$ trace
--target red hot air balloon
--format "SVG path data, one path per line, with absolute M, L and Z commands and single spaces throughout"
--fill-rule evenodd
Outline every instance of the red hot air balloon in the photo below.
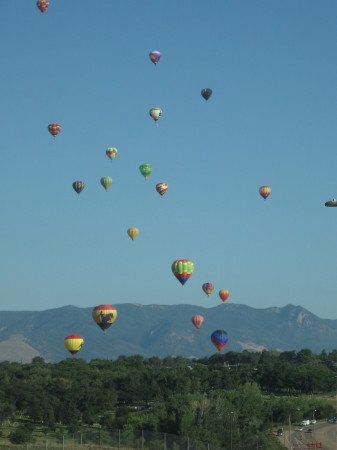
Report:
M 225 347 L 228 341 L 229 337 L 226 331 L 222 330 L 217 330 L 213 332 L 211 336 L 211 340 L 214 346 L 220 351 Z
M 208 282 L 209 283 L 205 283 L 202 285 L 202 289 L 206 294 L 208 296 L 212 293 L 214 288 L 213 284 Z
M 204 317 L 201 315 L 195 315 L 193 316 L 192 317 L 192 322 L 194 326 L 198 329 L 200 328 L 204 320 Z
M 228 298 L 229 296 L 229 291 L 224 289 L 219 291 L 219 296 L 224 303 Z
M 36 4 L 37 4 L 38 9 L 40 10 L 42 14 L 46 11 L 49 6 L 49 1 L 47 0 L 38 0 Z
M 58 134 L 61 130 L 61 128 L 60 124 L 56 123 L 52 123 L 48 125 L 48 130 L 52 135 L 54 138 L 55 139 Z

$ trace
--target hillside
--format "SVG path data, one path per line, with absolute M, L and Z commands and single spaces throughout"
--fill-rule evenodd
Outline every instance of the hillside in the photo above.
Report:
M 57 362 L 69 356 L 63 345 L 64 337 L 73 333 L 80 334 L 84 339 L 84 346 L 78 356 L 86 360 L 97 359 L 115 359 L 122 355 L 130 355 L 139 354 L 145 357 L 157 356 L 161 358 L 170 355 L 198 358 L 211 355 L 217 352 L 210 340 L 211 333 L 217 329 L 225 329 L 229 335 L 229 341 L 224 351 L 261 350 L 299 350 L 306 348 L 318 353 L 323 349 L 330 351 L 336 347 L 337 339 L 337 320 L 321 319 L 299 306 L 288 305 L 282 308 L 255 309 L 244 305 L 234 304 L 222 304 L 213 308 L 204 308 L 191 305 L 178 305 L 172 306 L 160 305 L 121 304 L 116 306 L 119 317 L 105 335 L 93 321 L 91 315 L 92 308 L 81 308 L 70 306 L 36 312 L 28 311 L 14 312 L 2 311 L 0 317 L 0 360 L 30 362 L 33 356 L 41 356 L 50 362 Z M 190 321 L 193 314 L 202 314 L 205 320 L 201 328 L 197 331 Z

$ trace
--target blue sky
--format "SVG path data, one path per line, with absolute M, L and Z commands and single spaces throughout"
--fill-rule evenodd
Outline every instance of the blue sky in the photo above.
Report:
M 50 7 L 43 16 L 32 1 L 0 0 L 0 93 L 0 182 L 1 216 L 0 239 L 0 310 L 42 310 L 71 304 L 84 308 L 102 303 L 183 304 L 211 307 L 221 303 L 217 293 L 221 288 L 231 291 L 228 301 L 261 308 L 299 304 L 322 318 L 337 318 L 337 209 L 324 208 L 325 201 L 337 196 L 337 62 L 336 0 L 178 1 L 87 1 L 50 0 Z M 186 258 L 194 261 L 194 273 L 183 289 L 171 272 L 172 261 Z M 157 128 L 148 113 L 152 106 L 160 106 L 164 113 Z M 46 129 L 50 122 L 59 122 L 63 129 L 54 141 Z M 146 182 L 139 172 L 138 166 L 150 162 L 154 170 Z M 147 57 L 151 50 L 159 50 L 163 56 L 156 68 Z M 71 186 L 74 180 L 85 181 L 85 188 L 78 199 Z M 260 185 L 269 185 L 273 191 L 265 203 L 258 193 Z M 99 182 L 102 176 L 111 176 L 114 184 L 106 193 Z M 212 282 L 216 289 L 208 299 L 201 289 L 203 282 Z M 155 184 L 164 181 L 170 186 L 162 199 L 155 190 Z M 117 147 L 119 155 L 111 163 L 105 155 L 106 147 Z M 133 225 L 141 230 L 137 239 L 132 242 L 125 231 Z M 214 96 L 206 103 L 201 96 L 201 88 L 212 87 Z

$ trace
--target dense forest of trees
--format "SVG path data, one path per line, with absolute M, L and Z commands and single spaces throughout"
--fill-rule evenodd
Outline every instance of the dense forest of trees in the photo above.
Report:
M 117 429 L 150 430 L 188 436 L 220 446 L 229 441 L 230 429 L 233 442 L 250 448 L 251 437 L 261 436 L 274 425 L 287 423 L 290 414 L 294 423 L 298 423 L 304 418 L 311 418 L 314 410 L 316 419 L 337 415 L 332 405 L 314 394 L 335 393 L 337 384 L 337 349 L 329 353 L 314 354 L 309 350 L 305 349 L 300 351 L 251 353 L 246 351 L 239 353 L 231 352 L 197 360 L 192 360 L 179 357 L 168 357 L 162 360 L 155 357 L 146 359 L 138 355 L 131 357 L 120 356 L 116 361 L 94 360 L 88 363 L 80 359 L 67 359 L 57 364 L 49 364 L 37 356 L 30 365 L 4 362 L 0 364 L 0 423 L 24 416 L 31 421 L 30 430 L 36 423 L 53 432 L 59 424 L 65 425 L 70 433 L 78 431 L 82 427 L 97 424 L 106 429 Z M 11 437 L 12 441 L 25 439 L 16 432 Z

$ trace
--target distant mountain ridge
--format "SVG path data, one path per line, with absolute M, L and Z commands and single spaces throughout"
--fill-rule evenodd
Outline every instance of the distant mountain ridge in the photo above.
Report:
M 80 334 L 84 339 L 84 345 L 77 357 L 87 360 L 96 359 L 116 359 L 121 355 L 128 356 L 138 354 L 146 357 L 157 356 L 161 358 L 168 356 L 207 357 L 217 352 L 210 339 L 211 333 L 217 329 L 225 329 L 229 335 L 229 341 L 223 352 L 249 350 L 253 351 L 272 350 L 286 351 L 307 348 L 318 353 L 324 349 L 328 352 L 337 348 L 337 320 L 321 319 L 300 306 L 289 305 L 279 308 L 256 309 L 245 305 L 227 303 L 211 308 L 206 308 L 189 305 L 144 305 L 127 303 L 114 305 L 118 313 L 117 319 L 105 335 L 93 321 L 91 316 L 92 308 L 81 308 L 69 306 L 37 312 L 27 311 L 18 312 L 4 311 L 0 313 L 0 360 L 30 362 L 34 356 L 42 356 L 47 362 L 57 362 L 70 356 L 63 344 L 64 338 L 71 333 Z M 196 314 L 202 314 L 205 320 L 200 329 L 196 330 L 191 321 L 191 317 Z

